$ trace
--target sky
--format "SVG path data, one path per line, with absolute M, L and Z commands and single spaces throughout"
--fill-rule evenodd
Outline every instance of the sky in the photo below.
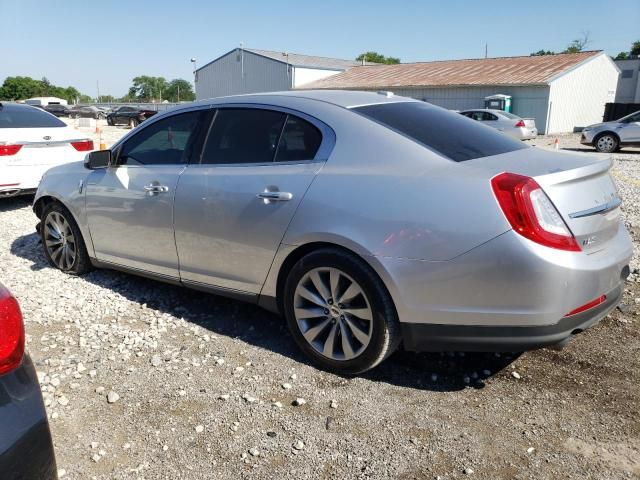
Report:
M 371 50 L 409 62 L 482 57 L 487 43 L 489 56 L 523 56 L 541 49 L 559 51 L 585 32 L 589 33 L 588 50 L 603 50 L 612 55 L 629 50 L 632 42 L 640 39 L 640 0 L 475 1 L 361 0 L 268 1 L 118 0 L 0 0 L 0 83 L 7 76 L 47 77 L 55 86 L 72 86 L 93 97 L 97 96 L 98 81 L 101 95 L 123 96 L 131 85 L 132 78 L 139 75 L 162 76 L 169 80 L 176 78 L 193 79 L 191 57 L 201 66 L 243 43 L 244 47 L 349 59 Z

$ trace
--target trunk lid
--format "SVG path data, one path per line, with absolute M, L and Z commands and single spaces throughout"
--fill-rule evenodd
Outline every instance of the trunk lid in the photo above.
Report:
M 553 152 L 532 147 L 532 148 L 474 160 L 466 163 L 482 169 L 492 177 L 503 172 L 510 172 L 534 178 L 555 206 L 565 222 L 576 238 L 582 250 L 587 253 L 594 253 L 605 248 L 607 243 L 618 231 L 620 223 L 620 201 L 616 187 L 609 171 L 612 165 L 612 158 L 606 157 L 564 152 Z
M 86 135 L 67 127 L 45 127 L 41 128 L 0 128 L 0 143 L 13 144 L 22 144 L 23 146 L 17 154 L 0 158 L 5 163 L 9 165 L 31 166 L 40 165 L 56 165 L 70 160 L 77 160 L 80 153 L 71 145 L 69 141 L 87 139 Z
M 527 128 L 536 128 L 535 122 L 535 118 L 523 118 L 524 123 Z

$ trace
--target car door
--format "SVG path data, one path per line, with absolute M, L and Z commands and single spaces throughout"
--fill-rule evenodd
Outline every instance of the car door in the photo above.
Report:
M 326 160 L 335 136 L 330 128 L 318 121 L 302 114 L 257 107 L 218 108 L 205 143 L 200 163 L 189 165 L 179 180 L 175 203 L 175 227 L 181 279 L 186 284 L 199 284 L 255 294 L 259 293 L 284 234 L 299 204 L 315 176 Z
M 617 131 L 619 134 L 621 142 L 623 143 L 627 142 L 640 143 L 640 111 L 634 115 L 629 117 L 622 123 L 620 128 Z
M 114 152 L 115 166 L 95 171 L 87 178 L 86 193 L 86 210 L 91 235 L 97 260 L 174 278 L 179 278 L 178 263 L 173 226 L 173 202 L 178 179 L 197 146 L 196 137 L 205 111 L 199 110 L 166 117 L 143 128 L 127 139 Z

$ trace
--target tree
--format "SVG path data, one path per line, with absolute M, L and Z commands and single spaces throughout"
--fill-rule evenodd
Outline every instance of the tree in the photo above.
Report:
M 15 76 L 17 77 L 6 77 L 0 90 L 0 100 L 21 100 L 36 96 L 38 96 L 41 90 L 41 86 L 40 82 L 29 77 Z
M 613 59 L 616 60 L 626 60 L 630 58 L 630 56 L 629 52 L 621 52 Z
M 164 98 L 171 102 L 187 101 L 191 101 L 195 100 L 195 94 L 192 87 L 191 83 L 186 80 L 182 79 L 174 79 L 169 82 L 167 86 L 166 92 Z
M 583 51 L 583 50 L 589 42 L 589 32 L 582 32 L 582 38 L 574 39 L 562 53 L 577 53 Z
M 156 77 L 143 75 L 135 77 L 132 81 L 133 85 L 129 90 L 129 96 L 139 100 L 148 101 L 162 101 L 167 90 L 168 84 L 164 77 Z
M 635 41 L 631 46 L 631 50 L 628 52 L 620 52 L 615 58 L 615 60 L 624 60 L 632 58 L 632 56 L 640 56 L 640 39 L 639 41 Z
M 640 40 L 638 40 L 633 43 L 630 51 L 631 55 L 640 56 Z
M 377 52 L 372 51 L 368 51 L 359 55 L 355 60 L 358 61 L 370 62 L 384 64 L 400 64 L 400 59 L 396 57 L 387 57 Z
M 538 51 L 530 54 L 530 56 L 535 56 L 554 55 L 555 53 L 555 52 L 548 50 L 547 50 L 542 49 Z

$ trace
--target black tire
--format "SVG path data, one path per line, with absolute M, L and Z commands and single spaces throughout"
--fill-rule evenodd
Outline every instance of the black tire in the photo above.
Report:
M 129 125 L 132 127 L 130 128 L 135 128 L 139 123 L 138 119 L 135 118 L 131 118 L 129 122 Z
M 107 117 L 107 123 L 109 126 L 113 126 L 114 125 L 113 120 L 109 117 Z
M 594 140 L 593 144 L 595 148 L 598 152 L 605 153 L 612 153 L 619 150 L 619 138 L 613 133 L 606 132 L 597 136 Z
M 71 275 L 83 275 L 93 269 L 82 235 L 71 213 L 61 204 L 56 201 L 45 206 L 41 215 L 40 234 L 45 255 L 51 266 Z M 68 225 L 73 235 L 74 253 L 73 261 L 66 265 L 62 265 L 53 258 L 51 250 L 48 246 L 52 239 L 51 233 L 47 227 L 47 221 L 50 215 L 56 215 L 63 218 Z
M 320 368 L 340 374 L 351 375 L 359 374 L 375 367 L 395 351 L 401 342 L 401 331 L 395 307 L 386 288 L 373 269 L 359 257 L 338 249 L 328 248 L 311 252 L 299 260 L 289 272 L 284 288 L 283 308 L 288 326 L 295 341 L 303 352 Z M 369 344 L 355 358 L 347 360 L 336 360 L 324 355 L 316 350 L 304 337 L 295 315 L 295 299 L 296 289 L 303 278 L 313 269 L 332 268 L 343 272 L 357 282 L 368 301 L 372 316 Z

